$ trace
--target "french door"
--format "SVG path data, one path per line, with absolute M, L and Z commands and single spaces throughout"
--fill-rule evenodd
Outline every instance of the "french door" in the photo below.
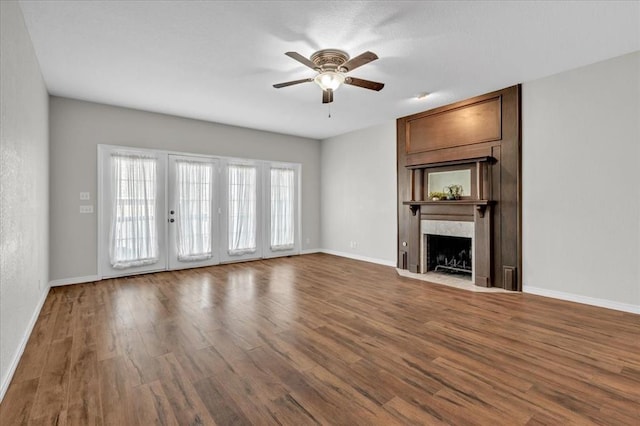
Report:
M 300 166 L 295 164 L 189 155 L 100 145 L 98 149 L 99 179 L 99 202 L 98 275 L 103 278 L 159 271 L 215 265 L 220 262 L 231 262 L 297 254 L 300 250 L 299 188 Z
M 167 265 L 165 212 L 166 206 L 165 190 L 166 172 L 166 154 L 152 151 L 121 149 L 99 146 L 98 151 L 99 188 L 98 275 L 102 277 L 123 276 L 165 270 Z
M 219 232 L 217 200 L 219 192 L 217 182 L 218 163 L 215 159 L 177 155 L 168 155 L 169 172 L 167 185 L 168 189 L 168 259 L 168 269 L 180 269 L 213 265 L 219 263 L 218 248 Z

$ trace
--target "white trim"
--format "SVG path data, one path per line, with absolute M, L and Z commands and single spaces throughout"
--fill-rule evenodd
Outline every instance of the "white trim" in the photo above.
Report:
M 49 282 L 49 286 L 52 287 L 62 286 L 75 284 L 93 282 L 101 280 L 97 275 L 91 275 L 89 276 L 75 277 L 67 278 L 63 279 L 53 280 Z
M 374 263 L 386 266 L 396 267 L 397 266 L 395 261 L 392 261 L 374 258 L 348 253 L 331 250 L 325 249 L 319 249 L 318 252 L 337 256 L 344 257 L 356 260 L 365 261 L 365 262 Z
M 312 249 L 308 249 L 302 250 L 300 251 L 300 255 L 304 255 L 317 253 L 321 253 L 322 251 L 322 249 L 316 248 Z
M 7 374 L 4 378 L 0 388 L 0 401 L 1 403 L 11 382 L 24 351 L 43 306 L 49 293 L 50 287 L 47 287 L 43 292 L 40 300 L 32 316 L 28 326 L 27 331 L 24 335 L 22 340 L 12 360 Z
M 627 312 L 635 314 L 640 314 L 640 305 L 629 304 L 603 299 L 579 295 L 541 288 L 528 286 L 524 285 L 522 293 L 526 293 L 563 300 L 610 309 Z

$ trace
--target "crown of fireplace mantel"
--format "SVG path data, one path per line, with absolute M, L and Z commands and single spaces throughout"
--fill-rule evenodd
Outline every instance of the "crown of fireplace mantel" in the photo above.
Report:
M 427 201 L 404 201 L 402 205 L 408 205 L 414 217 L 417 213 L 421 205 L 457 205 L 462 206 L 473 205 L 478 212 L 480 217 L 484 217 L 487 206 L 495 204 L 495 201 L 489 200 L 470 200 L 465 199 L 461 200 L 449 200 Z

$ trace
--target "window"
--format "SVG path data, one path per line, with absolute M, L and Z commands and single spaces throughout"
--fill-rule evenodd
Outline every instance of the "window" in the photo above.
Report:
M 270 173 L 271 196 L 270 239 L 271 250 L 291 250 L 294 246 L 294 236 L 295 224 L 294 213 L 295 191 L 295 173 L 293 169 L 281 168 L 271 168 Z
M 137 155 L 113 154 L 111 158 L 112 178 L 112 211 L 109 246 L 110 262 L 114 268 L 119 269 L 152 264 L 158 262 L 158 245 L 156 219 L 156 159 Z
M 237 165 L 229 164 L 228 170 L 228 253 L 232 255 L 238 255 L 256 252 L 257 216 L 257 168 L 249 165 Z

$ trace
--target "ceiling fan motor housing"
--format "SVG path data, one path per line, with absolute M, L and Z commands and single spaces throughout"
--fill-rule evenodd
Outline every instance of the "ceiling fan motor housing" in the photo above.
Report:
M 324 49 L 314 53 L 310 58 L 320 72 L 325 71 L 332 71 L 345 72 L 345 69 L 340 69 L 340 66 L 348 61 L 350 57 L 346 52 L 336 49 Z

